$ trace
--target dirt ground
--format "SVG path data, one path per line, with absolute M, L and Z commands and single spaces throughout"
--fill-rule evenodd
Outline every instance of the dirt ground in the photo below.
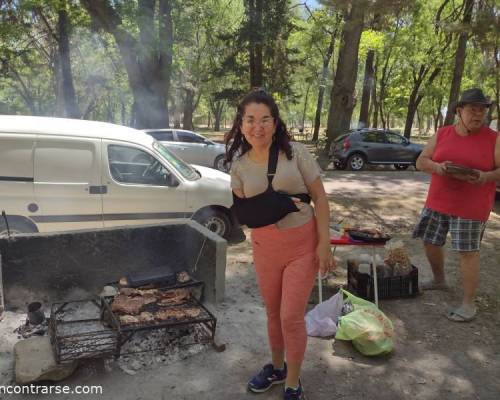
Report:
M 446 309 L 460 301 L 460 276 L 456 257 L 447 246 L 446 271 L 452 290 L 448 292 L 428 292 L 415 298 L 381 301 L 380 307 L 393 321 L 396 333 L 395 350 L 390 357 L 370 358 L 360 355 L 350 343 L 310 337 L 302 375 L 302 379 L 308 400 L 349 399 L 353 400 L 410 399 L 465 399 L 498 400 L 500 396 L 500 277 L 499 259 L 500 251 L 500 202 L 497 202 L 483 239 L 481 281 L 477 303 L 480 312 L 475 322 L 462 324 L 449 322 L 444 316 Z M 247 379 L 269 360 L 266 336 L 265 312 L 256 285 L 249 243 L 248 241 L 228 247 L 225 301 L 214 309 L 218 319 L 217 342 L 227 344 L 226 352 L 218 353 L 210 348 L 192 357 L 170 364 L 146 368 L 133 375 L 127 375 L 116 366 L 105 370 L 95 365 L 81 368 L 64 385 L 103 385 L 103 395 L 95 398 L 136 400 L 143 399 L 182 400 L 209 399 L 225 400 L 246 399 L 282 399 L 281 388 L 276 387 L 263 395 L 246 394 L 245 387 Z M 411 230 L 424 201 L 429 180 L 424 174 L 414 171 L 394 171 L 380 167 L 365 172 L 327 171 L 324 176 L 325 185 L 331 204 L 333 222 L 347 218 L 354 223 L 381 225 L 396 238 L 404 241 L 410 251 L 413 264 L 419 267 L 421 277 L 430 277 L 430 272 L 419 241 L 411 239 Z M 342 259 L 334 279 L 345 282 L 345 260 L 358 250 L 340 248 L 336 254 Z M 11 366 L 5 340 L 0 352 L 4 362 L 0 362 L 0 382 L 8 380 Z M 7 313 L 4 325 L 17 316 Z M 57 399 L 76 398 L 58 394 Z

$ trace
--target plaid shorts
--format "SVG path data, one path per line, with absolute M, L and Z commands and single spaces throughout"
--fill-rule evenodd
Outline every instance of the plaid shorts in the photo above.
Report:
M 424 242 L 438 246 L 442 246 L 445 244 L 448 231 L 450 232 L 452 249 L 458 251 L 479 251 L 481 242 L 485 228 L 486 222 L 466 219 L 441 213 L 428 208 L 424 208 L 421 213 L 420 218 L 413 231 L 413 238 L 421 238 Z

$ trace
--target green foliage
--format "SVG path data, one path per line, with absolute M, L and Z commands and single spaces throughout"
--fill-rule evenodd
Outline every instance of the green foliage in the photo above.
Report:
M 248 0 L 177 0 L 173 2 L 174 44 L 171 102 L 182 112 L 188 92 L 193 94 L 194 122 L 200 125 L 213 124 L 215 114 L 229 122 L 233 117 L 235 103 L 249 88 L 249 42 L 256 39 L 263 43 L 264 85 L 277 99 L 285 119 L 290 126 L 299 126 L 304 118 L 307 127 L 314 119 L 319 88 L 326 87 L 322 118 L 324 124 L 341 38 L 338 34 L 326 81 L 322 78 L 324 59 L 334 31 L 342 30 L 342 15 L 348 8 L 350 0 L 324 0 L 316 9 L 307 9 L 301 0 L 280 0 L 264 1 L 261 30 L 254 29 L 248 15 Z M 417 93 L 424 96 L 417 110 L 422 121 L 433 119 L 446 104 L 450 89 L 458 34 L 466 30 L 470 35 L 461 87 L 482 86 L 492 98 L 498 98 L 500 88 L 498 55 L 500 28 L 498 0 L 483 0 L 476 3 L 471 27 L 461 23 L 463 1 L 429 0 L 402 1 L 392 0 L 367 1 L 366 19 L 359 52 L 358 78 L 356 93 L 358 101 L 352 119 L 357 121 L 364 74 L 364 65 L 369 49 L 375 50 L 377 97 L 383 118 L 394 127 L 402 127 L 406 117 L 408 102 L 421 68 L 441 67 L 438 77 L 428 84 L 425 78 Z M 58 90 L 57 11 L 65 6 L 71 23 L 71 57 L 73 77 L 79 106 L 86 118 L 130 124 L 133 99 L 127 74 L 113 38 L 98 28 L 78 0 L 14 0 L 0 2 L 0 113 L 15 113 L 49 115 L 61 115 L 61 100 Z M 121 29 L 138 38 L 138 0 L 123 0 L 111 2 L 122 21 Z M 155 49 L 161 45 L 162 38 L 157 38 L 150 43 Z M 158 30 L 157 20 L 151 29 Z

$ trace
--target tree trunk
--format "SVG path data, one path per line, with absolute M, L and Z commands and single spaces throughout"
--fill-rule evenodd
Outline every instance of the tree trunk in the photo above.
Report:
M 106 121 L 111 123 L 115 123 L 114 116 L 114 109 L 113 105 L 109 99 L 106 105 L 106 109 L 107 115 Z
M 428 71 L 429 70 L 427 66 L 421 65 L 419 73 L 415 80 L 413 89 L 410 96 L 408 104 L 406 120 L 405 125 L 404 136 L 409 140 L 411 135 L 411 130 L 413 123 L 416 111 L 424 95 L 420 90 L 420 88 Z M 431 74 L 427 80 L 427 85 L 431 84 L 441 71 L 441 67 L 436 67 Z
M 263 45 L 262 24 L 263 0 L 246 0 L 247 6 L 247 15 L 251 29 L 249 45 L 249 57 L 250 79 L 250 86 L 251 88 L 263 86 Z
M 220 101 L 217 105 L 216 109 L 216 113 L 214 115 L 215 120 L 214 125 L 214 130 L 216 131 L 220 131 L 221 129 L 220 125 L 221 121 L 222 114 L 224 109 L 224 105 Z
M 488 126 L 490 126 L 494 119 L 493 118 L 493 106 L 490 106 L 486 115 L 486 119 L 485 124 Z
M 165 110 L 166 128 L 170 127 L 169 123 L 170 119 L 168 104 L 168 99 L 170 91 L 171 72 L 173 59 L 173 43 L 174 39 L 172 13 L 172 0 L 160 0 L 159 5 L 159 25 L 158 29 L 159 45 L 159 58 L 160 84 L 164 85 Z
M 135 100 L 134 100 L 132 104 L 131 111 L 129 126 L 136 126 L 137 124 L 137 117 L 136 119 L 137 111 L 137 106 Z
M 443 101 L 443 97 L 444 96 L 440 95 L 437 100 L 436 113 L 434 117 L 434 131 L 437 132 L 438 128 L 442 126 L 443 124 L 443 118 L 441 110 Z
M 221 118 L 221 114 L 213 116 L 215 117 L 214 126 L 214 131 L 218 131 L 217 132 L 221 130 L 220 126 Z
M 314 123 L 314 128 L 312 140 L 313 142 L 317 142 L 319 137 L 319 131 L 321 123 L 321 114 L 323 105 L 326 82 L 328 78 L 329 69 L 328 66 L 334 52 L 336 38 L 338 31 L 337 26 L 332 35 L 328 49 L 323 60 L 323 66 L 321 79 L 319 87 L 317 103 L 315 116 Z
M 497 131 L 500 130 L 500 54 L 499 41 L 499 37 L 497 34 L 495 41 L 495 45 L 493 55 L 495 62 L 495 70 L 494 68 L 496 78 L 495 81 L 495 99 L 494 103 L 490 108 L 496 107 L 497 125 Z
M 437 132 L 437 130 L 439 127 L 439 116 L 441 112 L 439 107 L 436 113 L 433 118 L 434 126 L 434 132 Z
M 362 97 L 358 127 L 360 128 L 369 127 L 369 108 L 371 91 L 374 81 L 374 67 L 373 69 L 375 50 L 370 49 L 367 54 L 365 65 L 365 73 L 364 77 Z
M 64 103 L 64 116 L 70 118 L 80 118 L 81 116 L 77 103 L 72 74 L 70 56 L 69 35 L 70 27 L 67 12 L 65 8 L 66 5 L 64 1 L 60 8 L 58 11 L 58 45 L 59 61 L 61 69 L 61 86 Z
M 311 86 L 311 84 L 309 84 L 307 88 L 304 104 L 302 116 L 301 126 L 304 130 L 304 134 L 305 132 L 305 122 L 307 107 L 309 94 Z
M 166 34 L 160 38 L 154 37 L 155 24 L 154 16 L 156 0 L 138 0 L 138 7 L 137 18 L 139 33 L 139 40 L 135 39 L 124 27 L 119 13 L 112 7 L 111 3 L 105 0 L 82 0 L 81 3 L 100 27 L 104 29 L 114 37 L 121 55 L 128 77 L 136 108 L 135 127 L 140 128 L 162 128 L 168 126 L 168 106 L 167 102 L 171 70 L 168 57 L 173 41 L 173 34 Z M 160 0 L 161 19 L 158 32 L 168 32 L 172 30 L 171 9 L 172 0 Z M 157 51 L 157 41 L 161 48 Z
M 185 90 L 184 106 L 183 111 L 183 129 L 188 130 L 193 130 L 193 122 L 193 120 L 192 122 L 194 106 L 193 108 L 194 98 L 194 91 L 190 90 Z
M 314 127 L 312 139 L 313 142 L 317 142 L 319 137 L 319 131 L 321 123 L 321 115 L 323 104 L 324 99 L 325 85 L 321 83 L 319 87 L 317 103 L 315 116 L 314 123 Z
M 126 125 L 126 107 L 125 103 L 123 99 L 120 99 L 121 119 L 121 125 Z
M 445 125 L 449 125 L 453 123 L 455 118 L 454 107 L 459 95 L 462 77 L 463 74 L 466 56 L 466 49 L 468 38 L 468 32 L 466 29 L 470 29 L 470 25 L 472 18 L 472 13 L 475 0 L 465 0 L 465 6 L 463 22 L 465 32 L 461 32 L 459 36 L 457 50 L 455 56 L 455 64 L 448 103 L 448 107 L 444 123 Z
M 404 136 L 409 139 L 411 135 L 411 130 L 413 123 L 417 107 L 416 100 L 418 92 L 418 87 L 414 86 L 414 87 L 410 95 L 408 104 L 407 108 L 407 112 L 405 125 L 404 132 Z
M 325 147 L 323 150 L 327 154 L 331 142 L 341 134 L 349 129 L 353 110 L 355 103 L 354 92 L 357 74 L 357 69 L 352 66 L 357 66 L 359 45 L 364 22 L 364 5 L 357 1 L 352 3 L 351 9 L 345 20 L 342 35 L 342 45 L 339 53 L 339 57 L 333 87 L 331 93 L 331 99 L 327 127 L 327 139 Z
M 387 89 L 394 66 L 397 60 L 393 60 L 392 64 L 390 63 L 391 59 L 392 52 L 393 52 L 398 35 L 399 35 L 400 23 L 398 22 L 395 27 L 394 34 L 388 46 L 384 49 L 384 53 L 382 57 L 377 57 L 377 61 L 384 61 L 382 68 L 379 87 L 377 105 L 378 103 L 377 111 L 383 128 L 386 129 L 387 125 L 387 119 L 385 113 L 385 102 Z M 377 120 L 377 126 L 379 125 Z
M 422 122 L 422 117 L 421 113 L 420 113 L 418 108 L 417 107 L 416 113 L 418 126 L 419 134 L 421 134 L 422 130 L 423 123 Z
M 171 96 L 171 104 L 174 116 L 173 119 L 174 117 L 173 125 L 174 123 L 174 129 L 180 129 L 181 127 L 181 114 L 180 105 L 178 101 L 181 97 L 180 90 L 176 88 L 175 92 L 175 96 Z
M 378 127 L 378 110 L 379 108 L 377 94 L 377 69 L 378 61 L 375 62 L 374 71 L 374 81 L 372 87 L 372 108 L 373 112 L 372 125 L 373 129 Z
M 54 53 L 53 62 L 53 66 L 51 69 L 53 74 L 54 84 L 54 90 L 56 98 L 55 101 L 55 108 L 54 112 L 56 116 L 65 116 L 65 103 L 63 91 L 62 76 L 62 72 L 60 63 L 59 58 L 59 49 Z

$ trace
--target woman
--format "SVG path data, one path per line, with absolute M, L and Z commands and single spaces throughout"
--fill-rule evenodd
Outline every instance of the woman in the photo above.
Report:
M 268 323 L 268 334 L 271 351 L 272 363 L 268 364 L 248 382 L 248 390 L 257 393 L 264 392 L 274 384 L 285 383 L 284 400 L 303 399 L 303 391 L 299 377 L 301 365 L 304 357 L 307 339 L 304 317 L 308 300 L 319 268 L 322 276 L 335 266 L 329 243 L 329 208 L 318 165 L 304 146 L 298 143 L 292 143 L 285 124 L 280 117 L 278 108 L 272 97 L 262 90 L 255 90 L 245 96 L 238 107 L 233 126 L 226 138 L 227 148 L 227 161 L 231 163 L 231 186 L 236 197 L 249 199 L 266 191 L 268 184 L 267 174 L 270 151 L 273 144 L 279 148 L 278 162 L 272 182 L 272 189 L 289 195 L 308 192 L 314 204 L 314 209 L 308 204 L 295 199 L 298 211 L 290 213 L 274 224 L 252 229 L 251 236 L 254 262 L 258 283 L 266 308 Z
M 444 270 L 444 254 L 443 249 L 448 231 L 451 233 L 451 248 L 459 253 L 463 287 L 464 291 L 462 304 L 447 313 L 447 318 L 455 322 L 468 322 L 475 318 L 476 312 L 474 300 L 479 280 L 480 254 L 480 245 L 485 227 L 495 198 L 495 181 L 500 180 L 500 140 L 497 133 L 484 125 L 486 113 L 491 104 L 479 88 L 465 90 L 455 108 L 458 118 L 456 124 L 442 127 L 429 141 L 416 162 L 417 168 L 432 175 L 427 200 L 419 221 L 412 236 L 422 238 L 426 254 L 434 276 L 433 280 L 422 285 L 423 290 L 442 290 L 447 289 Z M 456 174 L 449 165 L 453 163 L 472 168 L 469 175 Z

